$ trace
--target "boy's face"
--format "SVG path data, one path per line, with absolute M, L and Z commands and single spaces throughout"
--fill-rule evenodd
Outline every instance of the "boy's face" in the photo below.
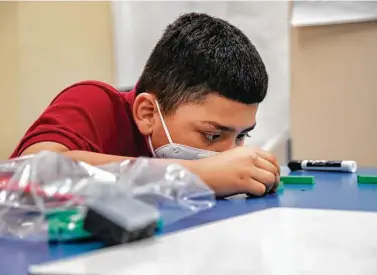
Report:
M 256 115 L 259 104 L 254 104 L 248 105 L 233 101 L 213 93 L 207 96 L 202 103 L 188 103 L 178 107 L 172 115 L 162 115 L 173 142 L 197 148 L 219 152 L 225 151 L 244 144 L 244 140 L 247 135 L 256 125 Z M 168 143 L 154 99 L 154 96 L 147 94 L 141 94 L 136 98 L 133 112 L 137 124 L 140 131 L 146 136 L 150 135 L 154 150 Z M 152 114 L 147 115 L 148 111 L 153 109 Z

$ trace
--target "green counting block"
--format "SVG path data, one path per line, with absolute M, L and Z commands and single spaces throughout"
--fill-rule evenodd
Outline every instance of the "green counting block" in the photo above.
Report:
M 83 217 L 81 213 L 76 209 L 68 209 L 63 211 L 57 211 L 54 213 L 47 215 L 48 227 L 49 241 L 72 241 L 91 238 L 92 237 L 91 233 L 85 230 L 83 224 Z
M 284 191 L 284 182 L 282 181 L 280 181 L 277 189 L 276 192 L 279 193 Z
M 358 175 L 357 178 L 358 183 L 371 184 L 377 184 L 377 175 Z
M 315 183 L 314 176 L 281 176 L 280 179 L 284 184 L 313 184 Z
M 156 232 L 161 232 L 163 228 L 164 224 L 163 225 L 163 220 L 160 218 L 157 222 L 156 228 Z

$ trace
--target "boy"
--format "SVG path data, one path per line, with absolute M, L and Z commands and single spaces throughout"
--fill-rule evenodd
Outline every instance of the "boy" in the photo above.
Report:
M 239 193 L 249 193 L 260 196 L 276 188 L 280 171 L 274 156 L 265 151 L 242 146 L 247 135 L 256 125 L 256 114 L 259 104 L 265 98 L 268 84 L 268 76 L 262 60 L 254 46 L 240 30 L 224 21 L 204 14 L 190 13 L 182 16 L 169 25 L 153 50 L 136 87 L 128 93 L 120 93 L 108 84 L 96 81 L 86 81 L 74 84 L 60 93 L 32 126 L 28 130 L 11 156 L 12 157 L 37 153 L 43 150 L 59 152 L 69 157 L 95 165 L 141 157 L 152 157 L 163 158 L 162 161 L 180 164 L 199 176 L 221 196 Z

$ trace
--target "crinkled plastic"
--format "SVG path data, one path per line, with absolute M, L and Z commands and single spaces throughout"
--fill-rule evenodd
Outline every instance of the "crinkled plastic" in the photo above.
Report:
M 0 237 L 32 240 L 37 239 L 47 240 L 50 231 L 48 217 L 53 216 L 57 213 L 81 209 L 75 213 L 75 220 L 78 214 L 85 215 L 85 206 L 91 201 L 99 201 L 102 197 L 115 196 L 133 197 L 154 207 L 159 211 L 163 224 L 169 224 L 214 206 L 215 200 L 214 192 L 202 182 L 200 178 L 178 165 L 173 164 L 167 165 L 154 159 L 140 158 L 133 161 L 126 161 L 95 167 L 83 162 L 74 161 L 60 154 L 49 152 L 42 152 L 36 155 L 0 162 Z M 59 241 L 59 236 L 54 233 L 54 239 Z M 67 239 L 63 235 L 62 240 Z

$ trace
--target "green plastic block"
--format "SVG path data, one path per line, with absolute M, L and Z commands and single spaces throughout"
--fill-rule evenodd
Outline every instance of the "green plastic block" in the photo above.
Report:
M 51 213 L 47 215 L 49 240 L 50 242 L 61 241 L 77 241 L 92 238 L 92 234 L 84 229 L 84 217 L 82 213 L 76 209 L 68 209 L 66 210 L 58 211 Z M 160 232 L 163 228 L 164 224 L 162 219 L 158 219 L 156 226 L 156 232 Z
M 278 193 L 280 193 L 284 191 L 284 182 L 282 181 L 280 181 L 278 187 L 276 191 Z
M 358 183 L 371 184 L 377 184 L 377 175 L 358 175 L 357 178 Z
M 48 227 L 49 241 L 71 241 L 85 239 L 92 237 L 91 233 L 85 230 L 83 224 L 83 215 L 76 209 L 71 209 L 63 211 L 58 211 L 52 214 L 47 215 Z
M 315 182 L 314 176 L 281 176 L 280 179 L 284 184 L 314 184 Z
M 163 228 L 164 224 L 163 226 L 163 220 L 160 218 L 157 222 L 156 228 L 156 232 L 160 232 Z

